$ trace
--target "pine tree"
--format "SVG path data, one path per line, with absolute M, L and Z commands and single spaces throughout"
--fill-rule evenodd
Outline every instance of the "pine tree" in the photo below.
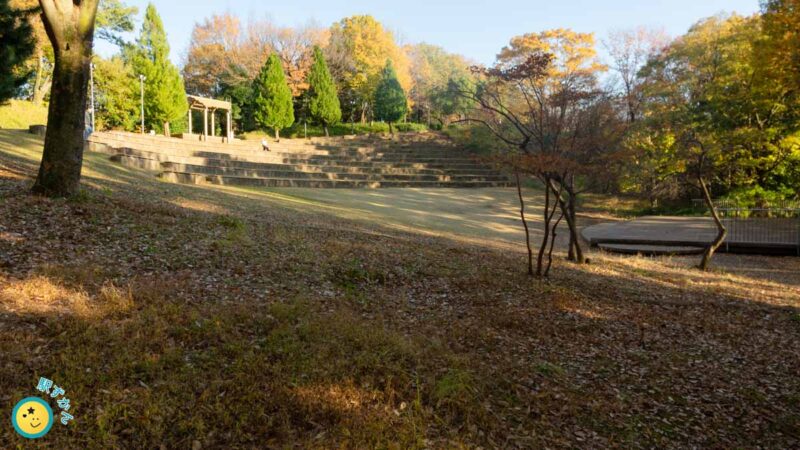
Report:
M 407 112 L 408 106 L 405 92 L 399 82 L 391 60 L 388 60 L 383 72 L 375 94 L 375 113 L 377 118 L 388 122 L 390 129 L 390 133 L 394 134 L 393 123 L 400 120 Z
M 32 29 L 23 12 L 10 8 L 8 0 L 0 0 L 0 104 L 15 96 L 18 87 L 25 83 L 28 77 L 27 73 L 21 74 L 18 67 L 33 53 L 34 43 Z
M 342 114 L 334 80 L 329 70 L 323 55 L 319 47 L 315 47 L 313 55 L 313 64 L 308 75 L 309 93 L 309 111 L 312 119 L 322 124 L 326 137 L 329 135 L 328 126 L 338 123 L 341 119 Z
M 129 59 L 136 75 L 145 75 L 145 115 L 146 125 L 170 135 L 170 122 L 182 119 L 189 109 L 183 81 L 178 70 L 169 59 L 169 47 L 163 23 L 154 6 L 150 3 L 147 8 L 140 36 L 135 46 L 129 50 Z
M 267 61 L 254 82 L 254 114 L 256 122 L 263 128 L 274 128 L 276 140 L 280 138 L 280 130 L 291 126 L 294 122 L 294 111 L 292 95 L 286 79 L 282 64 L 277 55 L 272 54 Z

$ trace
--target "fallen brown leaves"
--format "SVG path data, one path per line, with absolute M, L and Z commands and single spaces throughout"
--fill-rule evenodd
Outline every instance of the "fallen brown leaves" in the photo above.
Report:
M 0 404 L 4 410 L 29 391 L 39 373 L 56 373 L 75 393 L 78 422 L 67 431 L 56 429 L 48 439 L 63 447 L 334 447 L 464 447 L 787 448 L 800 446 L 800 279 L 795 258 L 771 265 L 779 276 L 767 277 L 732 256 L 719 258 L 733 270 L 702 274 L 687 270 L 685 260 L 650 260 L 594 255 L 595 264 L 584 269 L 560 263 L 550 283 L 525 277 L 521 254 L 343 220 L 240 192 L 164 184 L 89 155 L 90 187 L 78 200 L 47 200 L 26 194 L 30 181 L 2 167 L 33 173 L 36 163 L 0 153 Z M 20 442 L 9 428 L 1 429 L 0 444 L 6 448 Z

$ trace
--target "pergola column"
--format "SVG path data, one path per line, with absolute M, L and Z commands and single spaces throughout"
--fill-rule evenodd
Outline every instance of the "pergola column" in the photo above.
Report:
M 203 140 L 207 140 L 206 139 L 208 135 L 208 109 L 206 106 L 204 109 L 204 123 Z
M 227 112 L 227 136 L 228 142 L 232 142 L 232 136 L 233 132 L 232 128 L 232 113 L 229 109 Z
M 189 115 L 189 126 L 190 134 L 193 134 L 194 128 L 192 125 L 192 110 L 203 111 L 203 124 L 201 140 L 207 141 L 208 136 L 216 137 L 216 112 L 220 110 L 225 111 L 225 129 L 221 131 L 220 138 L 221 136 L 223 141 L 233 139 L 233 129 L 232 106 L 230 102 L 188 95 L 188 99 L 190 108 Z M 212 128 L 209 134 L 209 126 Z M 211 116 L 209 121 L 209 112 Z M 222 128 L 222 121 L 220 125 Z

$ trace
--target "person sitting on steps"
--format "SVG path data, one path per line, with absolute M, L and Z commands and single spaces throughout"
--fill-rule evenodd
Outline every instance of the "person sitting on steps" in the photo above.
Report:
M 265 151 L 270 151 L 267 140 L 264 138 L 263 137 L 261 142 L 262 148 L 262 150 Z

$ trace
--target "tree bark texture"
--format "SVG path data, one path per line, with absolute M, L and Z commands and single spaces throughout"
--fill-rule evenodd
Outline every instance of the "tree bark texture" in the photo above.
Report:
M 97 0 L 64 2 L 59 0 L 41 0 L 43 23 L 55 51 L 55 61 L 46 135 L 42 160 L 33 191 L 46 196 L 59 197 L 69 196 L 78 192 L 83 158 L 88 83 L 89 79 L 95 16 L 97 8 Z
M 715 206 L 706 182 L 702 176 L 698 176 L 698 181 L 704 197 L 706 204 L 710 211 L 718 232 L 717 236 L 712 243 L 708 245 L 703 255 L 699 268 L 704 271 L 708 271 L 713 256 L 726 239 L 728 232 L 721 219 Z
M 531 244 L 530 233 L 525 214 L 525 204 L 522 189 L 520 176 L 518 171 L 515 171 L 515 175 L 520 207 L 520 215 L 524 228 L 526 240 L 526 244 L 528 255 L 528 276 L 534 276 L 533 263 L 533 252 Z

